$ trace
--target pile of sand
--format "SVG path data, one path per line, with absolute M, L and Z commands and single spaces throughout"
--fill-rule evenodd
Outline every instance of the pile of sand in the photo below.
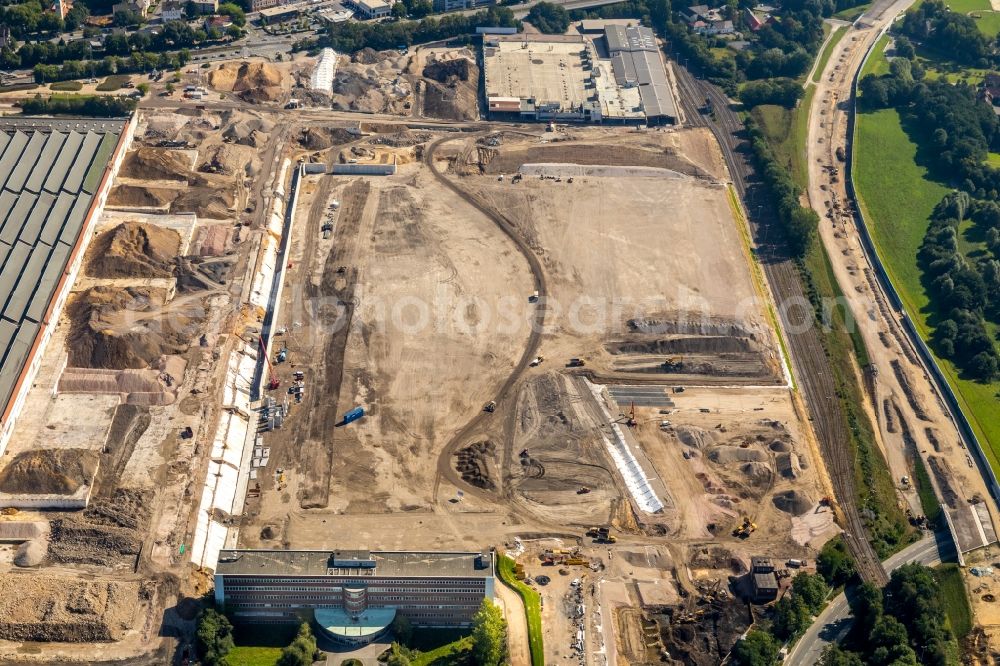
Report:
M 771 480 L 772 474 L 770 466 L 761 462 L 746 462 L 740 468 L 741 472 L 745 475 L 752 484 L 757 485 L 767 484 Z
M 16 550 L 13 562 L 16 566 L 24 568 L 39 566 L 45 559 L 48 549 L 48 542 L 44 539 L 32 539 L 21 543 Z
M 181 151 L 161 148 L 141 147 L 128 154 L 121 171 L 122 175 L 131 178 L 150 180 L 171 180 L 186 181 L 190 172 L 191 161 L 190 154 Z
M 67 346 L 69 367 L 117 369 L 158 367 L 161 356 L 182 353 L 197 336 L 200 318 L 189 312 L 175 310 L 164 316 L 143 316 L 144 312 L 163 302 L 162 290 L 97 286 L 80 293 L 67 307 L 70 324 Z
M 0 638 L 13 641 L 70 642 L 106 642 L 120 640 L 131 626 L 139 606 L 139 582 L 111 581 L 87 581 L 68 576 L 8 573 L 0 575 Z
M 714 437 L 712 433 L 703 429 L 693 426 L 677 426 L 676 431 L 677 435 L 681 442 L 689 446 L 699 449 L 703 449 L 714 444 Z
M 82 486 L 90 484 L 96 473 L 99 461 L 99 454 L 95 451 L 83 449 L 39 449 L 19 453 L 0 473 L 0 492 L 11 494 L 60 494 L 71 495 L 78 491 Z
M 808 512 L 815 502 L 805 493 L 795 490 L 789 490 L 777 494 L 771 499 L 776 508 L 784 512 L 789 513 L 795 516 L 800 516 Z
M 709 459 L 716 463 L 723 464 L 734 462 L 764 462 L 768 460 L 768 456 L 765 452 L 755 449 L 722 445 L 711 448 L 708 453 Z
M 88 252 L 87 275 L 100 278 L 143 277 L 148 278 L 165 278 L 173 276 L 172 263 L 180 248 L 180 235 L 174 230 L 128 220 L 98 235 Z
M 258 103 L 263 102 L 273 102 L 281 99 L 284 93 L 282 73 L 270 63 L 256 62 L 226 62 L 208 76 L 209 85 L 217 90 L 236 93 L 245 101 Z
M 788 453 L 781 453 L 776 456 L 776 463 L 780 474 L 784 477 L 794 479 L 799 477 L 802 471 L 802 466 L 798 455 L 789 451 Z
M 223 131 L 223 140 L 230 143 L 234 143 L 251 147 L 256 147 L 266 142 L 268 135 L 274 130 L 274 124 L 267 120 L 256 118 L 244 118 L 240 117 L 232 121 Z M 227 123 L 231 118 L 226 118 Z
M 791 444 L 787 442 L 780 440 L 773 440 L 769 446 L 772 451 L 780 453 L 784 453 L 791 452 L 793 448 Z

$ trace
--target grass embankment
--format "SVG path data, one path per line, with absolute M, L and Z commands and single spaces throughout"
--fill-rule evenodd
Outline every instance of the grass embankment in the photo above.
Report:
M 933 208 L 950 189 L 931 179 L 926 168 L 917 164 L 918 148 L 907 135 L 895 110 L 889 109 L 858 115 L 854 173 L 860 203 L 877 249 L 888 273 L 919 333 L 927 341 L 934 333 L 930 321 L 929 298 L 923 286 L 917 257 Z M 938 363 L 954 390 L 961 406 L 982 444 L 993 469 L 1000 469 L 1000 411 L 995 397 L 1000 390 L 1000 382 L 984 384 L 962 379 L 952 363 L 939 358 Z
M 17 84 L 13 84 L 0 86 L 0 93 L 27 91 L 38 89 L 39 85 L 35 83 L 21 83 Z
M 289 625 L 235 625 L 234 630 L 234 639 L 236 646 L 228 653 L 226 660 L 229 666 L 275 666 L 283 648 L 292 642 L 297 632 L 297 627 Z
M 847 31 L 848 26 L 839 26 L 833 33 L 822 52 L 819 60 L 812 77 L 813 82 L 819 83 L 823 72 L 835 48 L 844 35 Z
M 803 98 L 796 109 L 789 109 L 775 105 L 761 105 L 754 108 L 750 113 L 765 135 L 769 143 L 784 166 L 790 170 L 793 179 L 798 186 L 804 189 L 808 184 L 807 161 L 805 149 L 808 138 L 808 110 L 811 105 L 815 92 L 815 86 L 807 85 Z
M 960 569 L 957 564 L 944 564 L 937 567 L 935 571 L 939 585 L 941 602 L 953 634 L 959 641 L 967 636 L 971 630 L 973 625 L 971 609 Z
M 415 658 L 411 660 L 411 666 L 457 666 L 469 663 L 473 647 L 473 642 L 471 636 L 465 636 L 455 641 L 447 643 L 427 652 L 422 652 Z
M 832 18 L 853 22 L 870 7 L 871 3 L 869 2 L 844 9 L 833 14 Z
M 524 604 L 527 620 L 529 644 L 532 666 L 544 666 L 544 651 L 541 618 L 541 602 L 539 593 L 517 578 L 515 571 L 515 561 L 507 555 L 501 555 L 498 560 L 497 567 L 498 574 L 502 582 L 519 594 Z
M 78 81 L 63 81 L 61 82 L 57 82 L 50 84 L 50 90 L 55 91 L 73 92 L 81 90 L 84 85 Z
M 110 75 L 103 81 L 97 85 L 96 90 L 104 92 L 120 90 L 132 77 L 129 75 Z
M 921 507 L 925 516 L 935 528 L 942 526 L 939 522 L 942 514 L 942 509 L 937 496 L 934 491 L 928 472 L 921 456 L 917 455 L 914 458 L 914 481 Z
M 885 51 L 890 39 L 888 35 L 883 35 L 876 43 L 873 47 L 870 55 L 866 61 L 861 71 L 861 78 L 870 74 L 877 75 L 889 74 L 889 63 Z

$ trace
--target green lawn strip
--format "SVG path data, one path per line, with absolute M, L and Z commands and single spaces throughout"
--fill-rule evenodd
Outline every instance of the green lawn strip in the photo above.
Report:
M 853 22 L 870 7 L 871 3 L 869 2 L 852 7 L 846 8 L 833 14 L 832 18 Z
M 55 82 L 50 85 L 50 89 L 53 91 L 78 91 L 82 89 L 83 85 L 80 81 L 64 81 L 62 82 Z
M 996 153 L 990 152 L 987 156 L 987 164 L 994 167 L 1000 168 L 1000 153 Z
M 948 0 L 947 5 L 951 11 L 964 14 L 970 12 L 984 9 L 989 10 L 991 6 L 990 0 Z
M 927 321 L 928 296 L 921 285 L 921 271 L 917 263 L 917 254 L 929 223 L 929 216 L 948 188 L 929 179 L 925 168 L 915 163 L 916 147 L 903 130 L 896 110 L 887 109 L 858 115 L 854 171 L 859 200 L 875 244 L 887 272 L 922 338 L 930 340 L 933 332 Z M 996 396 L 1000 389 L 1000 382 L 983 384 L 959 378 L 955 365 L 937 357 L 938 363 L 956 394 L 957 400 L 981 443 L 990 465 L 996 470 L 1000 468 L 1000 416 Z
M 35 83 L 21 83 L 19 84 L 13 84 L 0 86 L 0 93 L 12 92 L 27 91 L 36 89 L 40 86 Z
M 941 516 L 941 506 L 935 493 L 925 465 L 922 458 L 918 455 L 914 455 L 913 459 L 914 475 L 914 481 L 918 494 L 923 513 L 932 524 L 937 526 Z
M 939 586 L 942 603 L 952 631 L 956 638 L 960 640 L 969 634 L 973 625 L 972 614 L 966 589 L 961 572 L 957 564 L 940 564 L 935 570 Z
M 96 90 L 104 92 L 120 90 L 125 83 L 131 79 L 131 75 L 110 75 L 103 81 L 97 85 Z
M 453 642 L 442 645 L 433 650 L 426 652 L 422 652 L 410 662 L 412 666 L 457 666 L 468 663 L 473 647 L 472 637 L 466 636 Z
M 889 65 L 888 60 L 885 55 L 885 50 L 889 40 L 889 35 L 883 35 L 876 43 L 873 48 L 861 71 L 861 78 L 870 74 L 880 75 L 889 73 Z
M 1000 12 L 988 11 L 977 12 L 978 18 L 974 18 L 981 33 L 994 38 L 1000 31 Z
M 819 83 L 823 72 L 835 48 L 841 39 L 846 33 L 848 26 L 839 26 L 834 32 L 828 41 L 821 55 L 812 77 L 813 82 Z M 824 23 L 825 27 L 829 25 Z
M 502 582 L 519 594 L 523 601 L 527 620 L 529 639 L 529 647 L 531 656 L 532 666 L 544 666 L 544 653 L 541 614 L 541 602 L 539 593 L 517 578 L 514 570 L 515 566 L 515 561 L 507 555 L 501 555 L 498 561 L 497 570 Z
M 225 661 L 231 666 L 275 666 L 282 652 L 282 648 L 270 647 L 255 647 L 239 646 L 232 649 L 228 654 Z

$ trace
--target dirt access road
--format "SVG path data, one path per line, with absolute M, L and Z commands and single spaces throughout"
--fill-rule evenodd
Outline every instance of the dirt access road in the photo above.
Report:
M 844 167 L 834 154 L 837 148 L 846 145 L 853 79 L 868 50 L 882 33 L 882 29 L 911 4 L 910 0 L 880 1 L 864 14 L 836 47 L 817 86 L 809 118 L 808 149 L 809 203 L 821 216 L 820 235 L 826 247 L 838 281 L 853 312 L 874 366 L 878 371 L 872 398 L 882 447 L 894 478 L 917 512 L 921 511 L 911 488 L 899 483 L 903 476 L 913 476 L 913 456 L 922 455 L 943 502 L 952 507 L 951 514 L 963 552 L 982 544 L 983 538 L 967 500 L 990 497 L 985 482 L 969 456 L 950 417 L 904 331 L 897 312 L 892 309 L 861 244 L 855 217 L 843 206 L 848 200 L 843 175 L 832 171 Z

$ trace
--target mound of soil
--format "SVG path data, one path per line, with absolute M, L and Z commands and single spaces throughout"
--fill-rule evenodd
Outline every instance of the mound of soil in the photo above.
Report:
M 805 493 L 795 490 L 789 490 L 777 494 L 771 499 L 776 508 L 784 512 L 789 513 L 795 516 L 800 516 L 808 512 L 815 502 Z
M 744 474 L 753 485 L 765 485 L 772 479 L 772 470 L 767 464 L 759 462 L 747 462 L 740 467 L 740 471 Z
M 89 484 L 95 476 L 99 461 L 99 456 L 97 452 L 84 449 L 40 449 L 19 453 L 0 473 L 0 492 L 12 494 L 62 494 L 71 495 L 85 485 Z
M 456 452 L 456 469 L 461 473 L 463 480 L 477 487 L 489 490 L 495 489 L 495 483 L 490 475 L 489 462 L 495 454 L 495 444 L 490 441 L 482 441 L 470 445 Z
M 172 263 L 180 248 L 180 236 L 176 231 L 138 222 L 128 221 L 100 234 L 92 244 L 86 272 L 92 277 L 105 278 L 137 277 L 156 278 L 166 278 L 172 275 Z
M 245 101 L 252 102 L 269 102 L 278 100 L 283 96 L 282 75 L 280 71 L 271 64 L 259 62 L 248 62 L 242 63 L 228 62 L 223 64 L 216 70 L 210 73 L 208 79 L 210 85 L 217 90 L 238 93 L 239 97 Z
M 307 127 L 302 132 L 298 139 L 299 144 L 304 148 L 310 150 L 324 150 L 332 147 L 349 143 L 357 138 L 343 128 L 311 127 Z
M 777 455 L 776 460 L 777 467 L 782 476 L 793 479 L 798 478 L 802 471 L 802 467 L 798 455 L 789 451 L 788 453 L 782 453 Z
M 223 133 L 224 141 L 252 147 L 256 147 L 263 144 L 274 128 L 274 124 L 266 120 L 254 118 L 236 120 L 227 126 Z
M 780 440 L 773 440 L 769 446 L 772 451 L 780 453 L 786 453 L 791 452 L 793 448 L 791 444 L 787 442 Z
M 150 188 L 133 185 L 116 185 L 111 191 L 108 198 L 108 205 L 116 207 L 143 208 L 166 208 L 176 196 L 176 191 L 162 188 Z
M 715 444 L 713 433 L 693 426 L 678 426 L 676 430 L 677 435 L 681 442 L 689 446 L 699 449 L 702 449 Z
M 122 174 L 132 178 L 152 180 L 171 180 L 186 181 L 190 171 L 190 160 L 186 154 L 175 150 L 149 147 L 141 147 L 128 155 L 122 169 Z
M 39 566 L 44 560 L 47 553 L 47 541 L 43 539 L 33 539 L 24 542 L 18 546 L 13 561 L 16 566 L 23 568 Z
M 0 574 L 0 639 L 15 641 L 73 642 L 71 643 L 119 641 L 131 627 L 138 609 L 140 586 L 139 582 L 81 580 L 75 576 L 43 575 Z
M 760 463 L 768 461 L 768 457 L 765 452 L 755 449 L 723 445 L 714 447 L 708 451 L 708 455 L 709 459 L 720 464 L 726 464 L 732 462 L 756 462 Z
M 425 66 L 422 75 L 427 78 L 432 79 L 440 83 L 449 83 L 453 80 L 464 81 L 470 80 L 472 72 L 475 68 L 473 63 L 469 60 L 464 58 L 451 59 L 453 60 L 435 61 L 430 63 Z
M 196 337 L 200 312 L 196 313 L 173 311 L 170 316 L 141 319 L 142 313 L 150 309 L 151 304 L 162 302 L 162 294 L 150 289 L 97 286 L 80 293 L 67 307 L 70 324 L 67 346 L 69 367 L 117 369 L 157 367 L 162 356 L 182 353 Z M 131 325 L 126 325 L 126 314 L 135 319 Z

